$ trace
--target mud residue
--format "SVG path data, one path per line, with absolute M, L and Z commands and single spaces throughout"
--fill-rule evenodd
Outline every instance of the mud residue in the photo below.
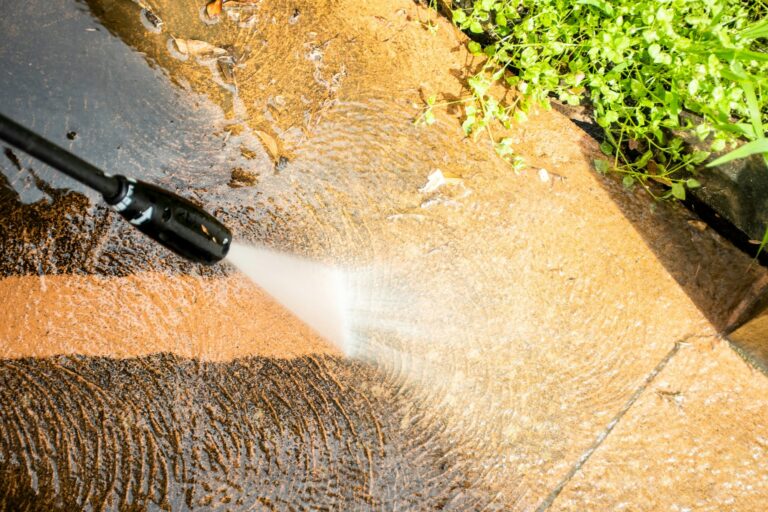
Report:
M 307 0 L 271 2 L 253 0 L 224 2 L 220 13 L 212 17 L 194 0 L 173 1 L 151 0 L 134 4 L 128 0 L 87 0 L 88 5 L 104 26 L 143 54 L 151 64 L 161 67 L 176 84 L 206 96 L 222 108 L 228 118 L 249 128 L 260 138 L 265 150 L 277 164 L 282 157 L 290 160 L 296 147 L 318 130 L 325 114 L 341 101 L 381 94 L 392 96 L 414 91 L 414 76 L 432 76 L 428 86 L 442 92 L 458 94 L 463 88 L 461 82 L 442 73 L 445 62 L 433 52 L 418 53 L 424 48 L 451 47 L 461 43 L 457 33 L 443 24 L 443 30 L 434 35 L 425 30 L 414 31 L 424 20 L 437 15 L 409 3 L 385 8 L 352 2 L 335 5 Z M 160 30 L 148 30 L 142 19 L 149 12 L 163 23 Z M 418 59 L 406 58 L 407 52 L 420 54 Z
M 369 366 L 328 357 L 308 357 L 286 361 L 252 357 L 218 365 L 163 354 L 136 359 L 121 360 L 81 357 L 0 361 L 0 485 L 0 509 L 32 511 L 57 509 L 182 510 L 411 510 L 502 510 L 493 499 L 465 476 L 461 463 L 441 438 L 439 425 L 426 425 L 394 387 L 387 386 Z
M 84 272 L 93 267 L 100 245 L 107 235 L 111 223 L 104 208 L 95 213 L 90 200 L 82 194 L 70 190 L 54 188 L 34 175 L 34 185 L 47 196 L 29 204 L 24 204 L 4 174 L 0 174 L 0 259 L 0 276 L 35 274 Z M 6 157 L 16 164 L 15 172 L 7 172 L 11 176 L 22 170 L 12 150 L 6 150 Z M 5 171 L 5 166 L 0 166 Z

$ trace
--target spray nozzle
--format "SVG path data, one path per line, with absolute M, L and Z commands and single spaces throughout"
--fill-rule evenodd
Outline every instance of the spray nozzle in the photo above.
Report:
M 97 191 L 125 218 L 141 231 L 171 250 L 190 260 L 206 264 L 213 264 L 223 259 L 228 253 L 232 237 L 231 232 L 218 220 L 190 201 L 156 186 L 121 176 L 112 176 L 6 117 L 0 114 L 0 139 L 22 150 Z
M 223 259 L 229 251 L 232 235 L 228 228 L 214 217 L 190 201 L 169 191 L 153 185 L 119 175 L 114 177 L 119 183 L 118 192 L 110 196 L 104 195 L 105 201 L 142 232 L 178 254 L 190 260 L 206 264 L 213 264 Z

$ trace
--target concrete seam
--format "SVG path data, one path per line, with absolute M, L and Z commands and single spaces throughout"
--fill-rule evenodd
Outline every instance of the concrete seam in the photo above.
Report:
M 624 405 L 616 414 L 601 432 L 597 436 L 593 442 L 582 454 L 563 478 L 538 507 L 535 512 L 544 512 L 550 508 L 554 501 L 573 477 L 579 472 L 582 467 L 599 447 L 637 400 L 650 385 L 656 377 L 681 348 L 686 344 L 685 340 L 681 340 L 676 342 L 670 351 L 660 360 L 630 397 Z

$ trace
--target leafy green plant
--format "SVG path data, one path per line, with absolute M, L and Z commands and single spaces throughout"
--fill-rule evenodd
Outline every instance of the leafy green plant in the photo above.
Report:
M 527 109 L 536 104 L 547 106 L 552 96 L 569 105 L 589 103 L 596 123 L 603 128 L 606 137 L 600 149 L 610 158 L 595 161 L 598 172 L 621 172 L 625 186 L 641 185 L 653 194 L 649 179 L 669 186 L 663 197 L 685 198 L 686 189 L 698 187 L 695 170 L 710 157 L 710 152 L 721 152 L 741 137 L 751 141 L 714 161 L 715 165 L 751 154 L 768 152 L 768 143 L 763 126 L 768 120 L 768 102 L 763 94 L 768 80 L 768 57 L 761 43 L 768 35 L 768 22 L 762 19 L 768 11 L 763 0 L 474 0 L 468 7 L 453 9 L 453 21 L 466 32 L 490 35 L 491 44 L 469 43 L 470 52 L 488 56 L 483 69 L 468 81 L 474 101 L 464 103 L 464 130 L 468 133 L 488 132 L 492 120 L 507 124 L 513 119 L 524 120 Z M 515 88 L 519 93 L 511 105 L 504 105 L 487 92 L 497 80 Z M 689 151 L 683 141 L 684 135 L 697 137 L 709 151 Z
M 482 131 L 486 131 L 491 139 L 495 140 L 491 127 L 492 121 L 500 121 L 506 128 L 510 126 L 509 112 L 513 110 L 514 106 L 504 107 L 495 99 L 487 94 L 487 89 L 490 85 L 490 81 L 480 76 L 471 77 L 469 82 L 473 95 L 457 100 L 442 102 L 438 102 L 435 94 L 426 98 L 426 105 L 414 122 L 418 125 L 432 125 L 436 123 L 435 108 L 442 108 L 457 104 L 464 104 L 465 119 L 461 126 L 467 136 L 475 136 Z M 505 137 L 494 143 L 494 148 L 497 154 L 511 164 L 514 171 L 519 173 L 525 166 L 525 160 L 514 152 L 511 138 Z
M 768 229 L 766 229 L 765 234 L 764 232 L 763 238 L 759 245 L 758 250 L 755 256 L 755 260 L 757 259 L 768 244 Z
M 420 22 L 423 28 L 427 30 L 432 34 L 436 34 L 439 29 L 439 25 L 437 25 L 433 19 L 428 19 L 425 21 L 420 18 Z M 438 9 L 438 0 L 428 0 L 424 3 L 431 9 L 437 11 Z

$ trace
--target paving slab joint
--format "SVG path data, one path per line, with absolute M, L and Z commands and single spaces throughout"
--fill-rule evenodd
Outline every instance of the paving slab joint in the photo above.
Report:
M 643 381 L 602 431 L 598 434 L 593 442 L 581 455 L 559 483 L 549 494 L 536 509 L 537 512 L 547 511 L 568 483 L 578 472 L 611 433 L 616 426 L 663 369 L 682 347 L 690 345 L 690 337 L 675 342 L 670 350 L 647 375 Z

